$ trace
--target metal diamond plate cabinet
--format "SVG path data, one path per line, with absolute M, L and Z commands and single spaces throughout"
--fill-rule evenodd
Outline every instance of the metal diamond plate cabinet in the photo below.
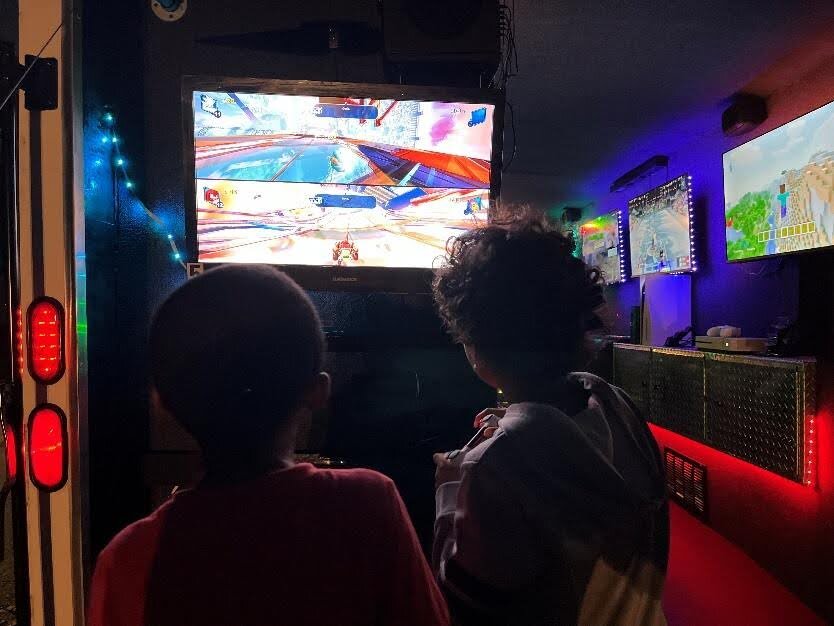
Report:
M 815 387 L 815 362 L 811 359 L 791 359 L 722 354 L 621 344 L 616 344 L 614 350 L 614 382 L 632 396 L 649 421 L 797 482 L 814 484 L 815 468 L 808 433 L 813 430 Z
M 651 364 L 652 354 L 651 347 L 627 344 L 615 344 L 613 356 L 614 362 L 614 383 L 627 392 L 643 415 L 648 419 L 650 412 L 650 396 Z
M 813 393 L 807 393 L 814 386 L 814 363 L 810 361 L 713 354 L 709 356 L 706 372 L 706 443 L 730 454 L 793 480 L 801 481 L 803 477 L 805 446 L 805 419 L 814 414 Z
M 705 364 L 704 353 L 689 350 L 653 349 L 651 363 L 651 386 L 650 417 L 653 422 L 660 426 L 702 442 L 705 436 Z

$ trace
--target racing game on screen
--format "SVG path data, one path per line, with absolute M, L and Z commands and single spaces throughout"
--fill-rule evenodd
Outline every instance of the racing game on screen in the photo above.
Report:
M 661 273 L 691 271 L 693 263 L 691 245 L 690 218 L 690 193 L 689 176 L 682 175 L 628 202 L 632 276 Z
M 614 212 L 601 215 L 590 221 L 583 224 L 580 228 L 580 236 L 582 257 L 589 266 L 599 268 L 603 275 L 604 281 L 608 284 L 621 282 L 625 278 L 622 274 L 621 268 L 619 242 L 619 212 Z
M 807 250 L 834 245 L 834 101 L 760 137 L 724 154 L 724 182 L 727 256 L 730 261 L 756 258 Z
M 486 222 L 489 200 L 494 105 L 484 104 L 342 98 L 257 93 L 193 92 L 198 257 L 201 262 L 252 262 L 289 265 L 431 268 L 444 253 L 449 238 Z

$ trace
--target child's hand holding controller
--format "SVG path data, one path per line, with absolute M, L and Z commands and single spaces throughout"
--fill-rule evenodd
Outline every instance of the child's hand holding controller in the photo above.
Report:
M 435 479 L 436 487 L 446 482 L 460 481 L 460 467 L 466 453 L 484 441 L 492 437 L 497 429 L 499 420 L 505 415 L 505 409 L 490 408 L 482 411 L 475 417 L 474 426 L 479 429 L 473 438 L 465 444 L 462 448 L 445 453 L 436 453 L 433 457 L 436 467 L 436 474 Z

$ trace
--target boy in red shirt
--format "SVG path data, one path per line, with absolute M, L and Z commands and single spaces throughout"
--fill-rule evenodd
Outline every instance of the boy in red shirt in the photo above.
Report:
M 262 266 L 226 266 L 190 280 L 167 298 L 155 316 L 149 338 L 154 405 L 172 414 L 200 444 L 207 474 L 197 488 L 176 494 L 152 514 L 121 532 L 100 555 L 92 584 L 89 612 L 89 626 L 277 626 L 447 626 L 448 614 L 396 488 L 389 478 L 368 470 L 322 470 L 292 461 L 297 425 L 305 413 L 323 407 L 329 396 L 329 377 L 321 371 L 324 343 L 320 321 L 310 300 L 294 282 L 275 269 Z

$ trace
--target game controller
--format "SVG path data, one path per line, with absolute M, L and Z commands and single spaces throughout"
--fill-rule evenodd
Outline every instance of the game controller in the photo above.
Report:
M 741 329 L 737 327 L 726 325 L 722 325 L 709 328 L 706 334 L 709 337 L 722 337 L 729 338 L 741 336 Z
M 481 443 L 486 439 L 486 431 L 492 428 L 498 428 L 499 418 L 495 415 L 490 415 L 480 421 L 480 427 L 474 436 L 460 449 L 449 452 L 446 456 L 446 460 L 452 460 L 460 455 L 469 451 Z

